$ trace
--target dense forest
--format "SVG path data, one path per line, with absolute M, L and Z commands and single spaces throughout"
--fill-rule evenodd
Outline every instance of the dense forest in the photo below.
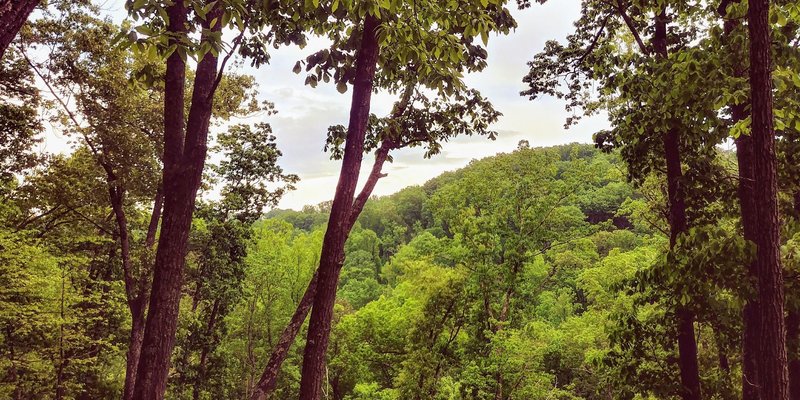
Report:
M 594 132 L 594 142 L 535 148 L 522 139 L 515 150 L 482 159 L 387 196 L 373 195 L 395 156 L 413 148 L 426 164 L 456 139 L 495 140 L 502 111 L 467 81 L 487 68 L 490 38 L 514 34 L 518 13 L 534 13 L 547 0 L 362 0 L 127 0 L 121 22 L 102 14 L 102 5 L 88 0 L 0 0 L 0 399 L 87 399 L 516 400 L 682 399 L 800 400 L 800 4 L 795 0 L 583 0 L 569 35 L 530 51 L 529 73 L 518 77 L 520 101 L 553 98 L 567 108 L 566 128 L 592 116 L 607 116 L 607 128 Z M 277 207 L 305 176 L 286 169 L 272 124 L 280 95 L 259 92 L 259 80 L 246 72 L 266 66 L 288 46 L 307 51 L 292 69 L 311 87 L 331 85 L 351 99 L 348 119 L 319 133 L 318 156 L 336 161 L 339 181 L 325 202 L 294 210 Z M 45 151 L 54 133 L 71 139 L 68 152 Z M 391 97 L 393 105 L 384 116 L 374 113 L 374 94 Z

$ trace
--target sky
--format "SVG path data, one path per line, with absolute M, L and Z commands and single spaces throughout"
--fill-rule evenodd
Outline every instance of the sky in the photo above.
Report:
M 593 133 L 608 126 L 603 115 L 584 119 L 577 125 L 565 130 L 563 125 L 567 115 L 562 101 L 546 97 L 531 101 L 518 94 L 527 87 L 521 82 L 528 69 L 526 63 L 543 48 L 545 41 L 553 39 L 561 40 L 569 33 L 580 9 L 580 0 L 552 0 L 543 5 L 535 5 L 525 10 L 517 10 L 513 1 L 509 3 L 519 27 L 507 35 L 490 37 L 488 48 L 488 66 L 484 71 L 466 76 L 467 84 L 481 91 L 503 115 L 492 127 L 500 134 L 495 141 L 479 136 L 458 138 L 444 144 L 441 153 L 429 159 L 423 158 L 421 149 L 404 149 L 394 152 L 394 162 L 383 167 L 388 176 L 380 180 L 373 195 L 388 195 L 410 185 L 419 185 L 444 172 L 464 167 L 472 160 L 515 150 L 520 140 L 527 140 L 533 148 L 575 142 L 590 142 Z M 292 73 L 295 62 L 325 46 L 325 40 L 312 38 L 305 48 L 286 47 L 273 51 L 270 65 L 256 69 L 241 65 L 228 71 L 253 75 L 258 83 L 259 98 L 275 103 L 278 114 L 271 116 L 259 115 L 234 122 L 252 123 L 267 122 L 271 124 L 283 157 L 279 161 L 285 172 L 297 174 L 301 179 L 294 190 L 284 196 L 278 207 L 297 209 L 331 199 L 337 182 L 340 162 L 331 160 L 323 151 L 328 125 L 347 124 L 352 90 L 340 95 L 332 84 L 320 83 L 315 89 L 304 85 L 305 76 Z M 124 0 L 107 0 L 100 4 L 101 10 L 117 22 L 125 17 Z M 380 116 L 387 114 L 396 98 L 385 93 L 373 95 L 371 111 Z M 64 148 L 66 139 L 51 133 L 45 142 L 50 151 Z M 362 184 L 372 165 L 372 157 L 364 157 L 361 176 Z

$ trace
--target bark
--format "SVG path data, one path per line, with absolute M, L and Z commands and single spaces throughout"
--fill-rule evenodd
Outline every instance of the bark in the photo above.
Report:
M 160 221 L 164 198 L 162 185 L 159 184 L 155 198 L 150 220 L 148 226 L 145 242 L 145 247 L 151 248 L 155 244 L 156 234 L 158 229 L 158 225 Z
M 787 315 L 786 323 L 787 329 L 787 343 L 788 361 L 789 385 L 789 396 L 790 400 L 800 400 L 800 313 L 796 310 L 790 310 Z
M 682 176 L 680 148 L 680 132 L 677 127 L 670 127 L 663 135 L 663 143 L 667 174 L 667 188 L 669 212 L 670 236 L 670 250 L 674 249 L 678 236 L 686 231 L 688 227 L 684 195 L 681 185 Z M 694 314 L 688 307 L 679 305 L 676 310 L 680 375 L 682 387 L 681 396 L 684 400 L 701 400 L 701 387 L 697 357 L 697 347 L 694 328 Z M 653 47 L 657 57 L 665 59 L 668 55 L 667 44 L 667 13 L 663 11 L 655 17 L 655 31 L 653 41 Z
M 297 334 L 300 330 L 311 308 L 316 292 L 318 273 L 315 273 L 308 286 L 290 321 L 282 333 L 278 342 L 274 348 L 266 367 L 251 397 L 251 400 L 262 400 L 274 390 L 277 380 L 278 373 L 283 362 L 288 354 L 289 349 Z
M 133 392 L 136 380 L 137 372 L 141 351 L 144 334 L 145 322 L 144 307 L 136 310 L 131 309 L 132 317 L 131 333 L 129 338 L 126 362 L 126 372 L 123 390 L 123 400 L 129 400 L 133 398 Z
M 149 270 L 144 270 L 145 266 L 141 266 L 137 283 L 137 289 L 135 297 L 128 301 L 132 319 L 131 331 L 129 339 L 128 349 L 126 361 L 126 372 L 123 390 L 123 400 L 131 400 L 133 397 L 133 393 L 144 334 L 145 322 L 145 314 L 150 287 Z M 149 223 L 144 245 L 147 249 L 151 249 L 155 243 L 156 234 L 163 204 L 163 194 L 161 186 L 159 186 L 154 200 L 154 204 Z
M 2 59 L 7 49 L 29 17 L 31 13 L 39 3 L 39 0 L 0 0 L 0 59 Z
M 760 309 L 758 301 L 752 296 L 746 299 L 742 312 L 743 325 L 742 346 L 742 400 L 758 400 L 758 367 L 756 361 L 759 343 Z M 743 235 L 746 240 L 754 242 L 756 238 L 756 219 L 755 214 L 752 161 L 752 145 L 749 136 L 741 136 L 735 140 L 739 179 L 738 184 L 738 195 L 740 202 L 740 211 L 743 230 Z M 740 21 L 735 18 L 727 18 L 727 6 L 740 0 L 723 0 L 718 8 L 718 12 L 724 19 L 724 35 L 726 39 L 740 26 Z M 747 115 L 745 104 L 733 104 L 729 107 L 731 111 L 731 126 L 745 119 Z M 747 266 L 749 280 L 754 283 L 757 279 L 754 262 Z M 743 65 L 734 65 L 733 75 L 737 77 L 745 77 L 745 71 Z M 736 42 L 728 42 L 729 50 L 738 55 L 743 53 L 743 49 L 733 47 Z
M 787 314 L 787 349 L 788 357 L 789 389 L 789 394 L 790 400 L 800 400 L 800 310 L 796 309 L 790 309 Z M 800 191 L 794 192 L 794 211 L 797 219 L 800 219 Z
M 160 400 L 164 396 L 169 369 L 170 357 L 174 344 L 189 232 L 196 198 L 206 157 L 208 132 L 217 71 L 217 57 L 210 52 L 205 54 L 197 66 L 190 108 L 185 133 L 183 106 L 184 102 L 185 64 L 176 50 L 167 60 L 165 79 L 164 136 L 163 207 L 161 229 L 155 261 L 153 281 L 142 348 L 133 398 L 137 400 Z M 180 36 L 185 33 L 188 10 L 181 1 L 168 7 L 169 23 L 168 30 Z M 219 4 L 207 16 L 204 28 L 211 32 L 219 32 L 222 24 L 217 24 L 211 29 L 209 22 L 220 16 Z
M 756 400 L 760 399 L 758 390 L 759 382 L 758 366 L 756 360 L 759 351 L 760 339 L 760 304 L 757 297 L 751 295 L 746 300 L 742 313 L 743 323 L 742 352 L 742 386 L 743 400 Z M 753 179 L 752 148 L 751 138 L 747 136 L 741 136 L 734 141 L 736 145 L 739 180 L 738 195 L 739 195 L 744 239 L 753 242 L 757 241 L 757 225 L 755 212 Z M 753 284 L 757 281 L 757 272 L 754 259 L 747 267 L 749 282 Z M 734 119 L 743 120 L 745 113 L 744 106 L 734 106 L 733 111 Z
M 349 124 L 340 176 L 333 201 L 327 229 L 323 242 L 316 293 L 311 314 L 302 370 L 299 399 L 304 400 L 318 400 L 325 374 L 324 365 L 339 274 L 344 260 L 344 246 L 347 234 L 362 159 L 370 106 L 370 102 L 379 51 L 377 39 L 377 29 L 379 22 L 373 15 L 367 15 L 363 24 L 363 32 L 356 64 L 356 71 Z
M 750 0 L 747 18 L 750 41 L 751 131 L 753 177 L 756 235 L 754 240 L 757 250 L 755 265 L 758 281 L 758 298 L 760 305 L 759 351 L 757 357 L 759 376 L 759 391 L 762 399 L 779 400 L 788 399 L 788 378 L 784 313 L 784 284 L 780 259 L 780 241 L 777 199 L 777 183 L 771 73 L 771 49 L 770 28 L 768 20 L 769 0 Z
M 312 278 L 292 317 L 280 337 L 272 352 L 269 360 L 255 390 L 250 397 L 253 400 L 264 400 L 275 388 L 278 373 L 283 362 L 288 354 L 288 351 L 295 339 L 312 306 L 316 292 L 318 277 L 317 271 Z M 354 201 L 351 214 L 346 226 L 346 234 L 350 232 L 379 179 L 385 176 L 381 171 L 390 150 L 394 148 L 393 142 L 385 140 L 376 153 L 376 158 L 367 181 L 359 194 Z
M 206 380 L 206 370 L 209 351 L 210 346 L 206 343 L 201 350 L 200 358 L 198 366 L 198 377 L 193 387 L 192 396 L 193 400 L 198 400 L 200 397 L 200 390 L 201 384 Z M 206 340 L 211 337 L 215 326 L 220 306 L 220 300 L 216 299 L 213 304 L 212 309 L 206 329 Z

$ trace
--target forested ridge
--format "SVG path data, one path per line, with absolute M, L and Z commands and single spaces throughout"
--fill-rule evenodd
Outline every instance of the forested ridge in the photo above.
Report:
M 583 0 L 567 33 L 542 45 L 520 44 L 531 56 L 513 91 L 537 107 L 544 96 L 565 106 L 565 129 L 596 116 L 607 120 L 590 142 L 541 147 L 534 138 L 545 135 L 531 118 L 515 150 L 461 164 L 447 157 L 447 146 L 499 139 L 504 112 L 477 88 L 490 62 L 491 40 L 515 34 L 520 16 L 555 4 L 547 1 L 465 0 L 132 0 L 118 3 L 125 15 L 106 15 L 103 3 L 87 0 L 0 0 L 0 399 L 87 399 L 513 400 L 521 399 L 596 400 L 800 400 L 800 4 L 795 0 L 702 1 Z M 288 64 L 310 90 L 328 84 L 350 101 L 339 122 L 302 138 L 318 137 L 320 143 L 303 143 L 305 154 L 283 155 L 277 113 L 296 92 L 274 88 L 271 74 L 256 74 L 277 58 L 281 66 L 290 47 L 304 56 Z M 314 154 L 340 169 L 325 202 L 296 209 L 279 209 L 286 194 L 303 192 Z M 394 159 L 411 155 L 421 167 L 437 156 L 455 169 L 387 196 L 374 195 L 388 173 L 415 184 L 422 181 Z M 47 148 L 59 138 L 69 141 L 59 152 Z M 300 107 L 321 113 L 308 98 Z

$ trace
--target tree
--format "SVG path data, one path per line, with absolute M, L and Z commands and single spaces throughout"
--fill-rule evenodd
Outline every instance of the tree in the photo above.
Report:
M 39 4 L 40 0 L 1 0 L 0 5 L 0 59 L 3 59 L 7 49 L 32 12 Z
M 753 181 L 753 200 L 751 204 L 756 209 L 754 222 L 759 229 L 755 238 L 757 250 L 754 266 L 758 280 L 759 321 L 745 321 L 745 325 L 755 322 L 759 325 L 759 352 L 757 357 L 759 390 L 761 399 L 788 399 L 788 380 L 784 315 L 784 283 L 780 258 L 780 240 L 777 201 L 777 181 L 771 69 L 772 64 L 769 16 L 770 4 L 769 0 L 755 0 L 750 2 L 747 15 L 750 44 L 750 62 L 751 134 Z M 743 208 L 749 204 L 743 202 Z

